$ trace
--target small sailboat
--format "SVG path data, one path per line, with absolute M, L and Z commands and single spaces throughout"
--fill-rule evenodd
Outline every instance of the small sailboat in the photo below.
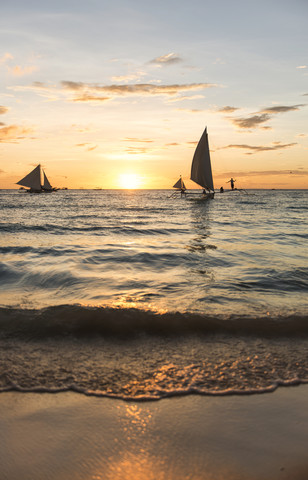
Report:
M 200 192 L 186 192 L 186 186 L 184 192 L 181 190 L 182 193 L 185 193 L 185 196 L 193 196 L 198 195 L 198 198 L 205 200 L 212 199 L 214 196 L 214 188 L 212 172 L 210 155 L 208 139 L 207 129 L 206 127 L 199 141 L 194 154 L 191 167 L 191 174 L 190 179 L 203 188 L 200 197 Z M 175 184 L 173 188 L 182 188 L 178 186 L 180 181 L 184 183 L 181 177 L 179 181 Z
M 32 171 L 19 181 L 16 183 L 24 187 L 28 187 L 28 191 L 27 189 L 26 192 L 33 193 L 49 193 L 57 190 L 56 188 L 52 187 L 47 177 L 45 172 L 39 163 Z
M 186 187 L 183 180 L 181 176 L 180 176 L 179 180 L 173 185 L 173 189 L 174 187 L 176 190 L 181 192 L 181 194 L 184 194 L 186 190 Z

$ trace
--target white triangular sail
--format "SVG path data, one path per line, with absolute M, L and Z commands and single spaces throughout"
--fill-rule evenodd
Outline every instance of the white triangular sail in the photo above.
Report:
M 44 170 L 43 171 L 44 182 L 43 185 L 44 190 L 52 191 L 52 187 L 46 175 Z
M 200 139 L 195 151 L 192 163 L 191 170 L 191 179 L 196 183 L 205 189 L 214 191 L 213 179 L 212 174 L 209 147 L 208 140 L 207 129 L 205 128 L 204 132 Z
M 182 177 L 180 177 L 180 178 L 173 186 L 173 188 L 184 190 L 186 190 L 186 187 L 183 180 L 182 181 Z
M 30 173 L 20 180 L 17 184 L 27 187 L 28 187 L 33 190 L 37 190 L 37 191 L 41 190 L 41 166 L 39 165 L 33 169 Z

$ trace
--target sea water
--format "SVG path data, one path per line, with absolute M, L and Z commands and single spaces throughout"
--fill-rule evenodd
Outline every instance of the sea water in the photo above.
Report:
M 1 361 L 0 390 L 54 392 L 72 390 L 88 394 L 130 399 L 157 399 L 168 396 L 191 393 L 220 395 L 271 391 L 280 386 L 308 382 L 308 267 L 307 263 L 308 215 L 308 190 L 268 190 L 216 193 L 214 200 L 205 201 L 171 196 L 172 192 L 164 190 L 65 190 L 41 195 L 2 190 L 0 194 L 0 357 Z

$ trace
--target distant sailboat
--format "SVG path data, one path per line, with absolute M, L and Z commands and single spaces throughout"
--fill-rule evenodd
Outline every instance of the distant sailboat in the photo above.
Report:
M 19 181 L 16 183 L 24 187 L 28 187 L 30 189 L 25 191 L 31 193 L 47 193 L 52 192 L 58 190 L 52 187 L 45 173 L 40 164 L 31 171 L 31 172 Z
M 174 188 L 181 192 L 182 193 L 184 193 L 186 191 L 186 187 L 183 180 L 181 176 L 180 176 L 179 180 L 173 185 L 173 189 Z
M 206 127 L 199 141 L 194 154 L 191 167 L 191 175 L 190 179 L 196 183 L 204 189 L 201 193 L 201 199 L 210 199 L 214 197 L 214 188 L 212 172 L 210 155 L 208 139 L 207 129 Z M 200 197 L 200 193 L 192 192 L 187 192 L 185 187 L 185 196 L 196 195 Z M 180 180 L 172 187 L 174 188 L 181 188 L 178 185 L 180 181 L 184 183 L 180 176 Z

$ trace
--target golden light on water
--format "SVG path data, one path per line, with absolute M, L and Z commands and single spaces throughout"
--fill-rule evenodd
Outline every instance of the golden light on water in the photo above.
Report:
M 140 176 L 138 174 L 134 173 L 123 173 L 119 175 L 118 180 L 118 184 L 119 188 L 126 189 L 137 189 L 141 187 L 142 185 L 142 180 Z

